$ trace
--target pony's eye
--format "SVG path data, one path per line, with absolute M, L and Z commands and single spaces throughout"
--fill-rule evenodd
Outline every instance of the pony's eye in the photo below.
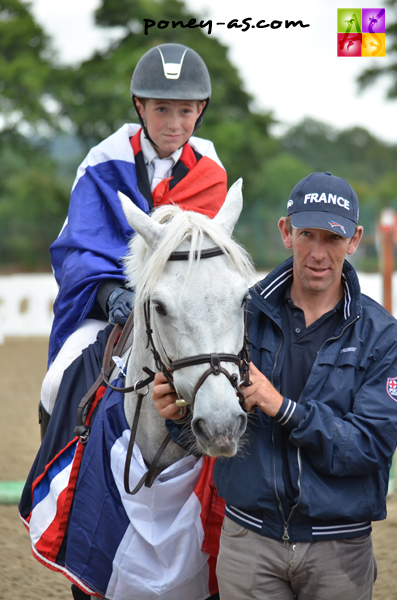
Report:
M 167 315 L 166 309 L 165 308 L 161 303 L 157 302 L 155 305 L 155 309 L 158 314 L 163 316 Z

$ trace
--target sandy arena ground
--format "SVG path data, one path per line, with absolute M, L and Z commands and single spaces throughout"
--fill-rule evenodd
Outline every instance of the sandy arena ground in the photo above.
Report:
M 43 338 L 8 338 L 4 345 L 0 345 L 1 386 L 0 399 L 1 428 L 0 441 L 0 481 L 24 480 L 28 473 L 40 443 L 39 428 L 37 422 L 37 409 L 41 381 L 44 375 L 46 366 L 47 340 Z M 42 566 L 32 557 L 28 534 L 19 518 L 16 505 L 0 505 L 0 600 L 44 600 L 48 599 L 71 600 L 70 586 L 65 577 Z M 397 583 L 393 580 L 397 572 L 397 492 L 389 497 L 388 506 L 388 517 L 385 521 L 374 524 L 373 538 L 378 567 L 378 577 L 374 591 L 374 600 L 397 600 Z

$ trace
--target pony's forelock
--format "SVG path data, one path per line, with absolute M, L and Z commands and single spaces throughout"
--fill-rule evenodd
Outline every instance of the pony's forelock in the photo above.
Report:
M 173 205 L 168 205 L 158 208 L 151 217 L 161 224 L 166 224 L 166 233 L 155 250 L 150 249 L 143 238 L 139 234 L 132 237 L 129 243 L 129 251 L 124 259 L 125 273 L 128 286 L 135 289 L 137 297 L 137 302 L 143 302 L 152 295 L 162 274 L 172 252 L 176 251 L 183 242 L 187 240 L 191 241 L 187 280 L 193 272 L 198 262 L 194 257 L 196 252 L 200 253 L 205 239 L 210 238 L 214 244 L 223 250 L 229 261 L 245 280 L 250 285 L 254 279 L 255 270 L 251 258 L 244 248 L 220 229 L 209 217 L 192 211 L 185 211 Z

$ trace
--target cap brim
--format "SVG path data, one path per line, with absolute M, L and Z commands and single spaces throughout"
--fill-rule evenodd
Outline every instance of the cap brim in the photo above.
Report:
M 293 213 L 291 223 L 292 227 L 301 229 L 304 228 L 309 228 L 324 229 L 330 231 L 347 238 L 352 238 L 355 232 L 356 224 L 349 219 L 344 218 L 339 215 L 334 215 L 327 212 L 309 210 Z

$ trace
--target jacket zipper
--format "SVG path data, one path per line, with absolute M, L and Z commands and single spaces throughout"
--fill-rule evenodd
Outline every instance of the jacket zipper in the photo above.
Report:
M 325 343 L 332 341 L 338 340 L 350 326 L 352 326 L 356 321 L 360 319 L 360 315 L 357 315 L 353 321 L 352 321 L 343 328 L 341 332 L 338 336 L 329 338 L 329 339 L 324 342 L 320 349 L 321 350 Z
M 288 518 L 286 519 L 280 498 L 278 492 L 277 487 L 276 474 L 275 453 L 273 454 L 274 472 L 274 483 L 275 493 L 278 500 L 280 510 L 284 523 L 284 530 L 282 538 L 284 543 L 288 543 L 290 539 L 288 529 L 290 521 L 295 510 L 299 503 L 301 495 L 301 476 L 302 472 L 301 449 L 299 446 L 297 449 L 297 455 L 299 474 L 297 483 L 299 492 L 296 504 L 292 507 Z M 343 328 L 341 332 L 338 336 L 330 338 L 324 342 L 320 349 L 328 342 L 337 340 L 343 335 L 346 330 L 360 318 L 359 314 L 356 318 Z M 273 383 L 273 377 L 277 364 L 283 341 L 283 334 L 281 330 L 282 340 L 275 358 L 274 368 L 272 374 L 272 385 Z M 273 449 L 274 447 L 274 443 L 275 423 L 273 423 L 273 430 L 272 435 Z M 298 404 L 300 401 L 299 397 Z
M 275 451 L 273 454 L 274 478 L 274 488 L 276 496 L 278 501 L 279 507 L 284 523 L 284 532 L 282 538 L 283 542 L 288 542 L 290 538 L 289 537 L 288 529 L 289 521 L 294 510 L 297 504 L 292 508 L 290 513 L 287 520 L 286 519 L 281 501 L 278 492 L 277 488 L 276 469 L 276 462 Z M 272 385 L 274 385 L 274 374 L 277 367 L 278 359 L 283 344 L 284 338 L 283 332 L 280 327 L 281 337 L 281 341 L 275 358 L 274 365 L 272 373 L 271 380 Z M 275 441 L 274 437 L 275 431 L 275 422 L 273 422 L 272 439 L 273 447 L 274 449 Z M 301 468 L 299 471 L 298 486 L 300 491 L 300 476 Z M 299 454 L 298 463 L 300 462 L 300 456 Z M 299 495 L 300 498 L 300 492 Z
M 274 487 L 276 496 L 278 500 L 279 505 L 279 509 L 281 513 L 284 523 L 284 530 L 282 538 L 283 542 L 288 543 L 290 538 L 289 537 L 288 526 L 289 528 L 289 523 L 295 510 L 299 503 L 301 495 L 301 474 L 302 470 L 301 457 L 301 451 L 298 447 L 297 452 L 298 466 L 299 470 L 298 483 L 297 481 L 299 492 L 298 499 L 295 505 L 292 507 L 287 519 L 286 519 L 282 504 L 279 496 L 277 488 L 276 473 L 275 454 L 273 454 L 274 470 Z M 272 434 L 273 448 L 274 446 L 274 442 L 275 422 L 273 428 L 273 436 Z
M 274 387 L 274 374 L 277 367 L 278 360 L 279 354 L 280 354 L 284 339 L 284 336 L 282 331 L 280 327 L 281 337 L 281 341 L 277 352 L 275 358 L 274 365 L 271 377 L 271 382 Z

